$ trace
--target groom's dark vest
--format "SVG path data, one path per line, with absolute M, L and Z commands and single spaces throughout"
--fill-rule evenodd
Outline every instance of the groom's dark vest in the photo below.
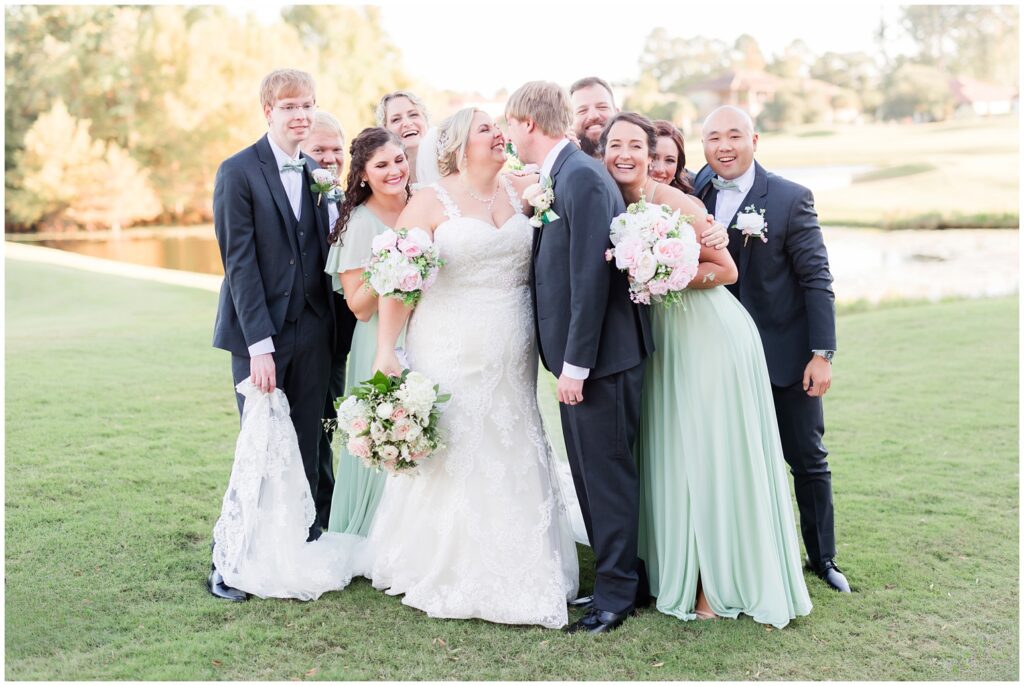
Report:
M 311 193 L 308 188 L 304 188 L 302 194 L 302 207 L 300 220 L 296 221 L 293 215 L 289 215 L 299 250 L 296 256 L 296 267 L 291 296 L 286 314 L 286 320 L 293 321 L 297 319 L 305 304 L 309 305 L 318 316 L 323 317 L 328 313 L 329 307 L 323 274 L 325 263 L 322 253 L 315 215 L 316 209 Z

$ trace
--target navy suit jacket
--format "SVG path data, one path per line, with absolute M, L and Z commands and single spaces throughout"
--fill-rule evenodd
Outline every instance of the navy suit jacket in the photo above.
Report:
M 755 162 L 755 179 L 750 191 L 740 204 L 739 212 L 752 204 L 758 212 L 765 210 L 767 243 L 751 236 L 744 247 L 744 238 L 734 226 L 737 217 L 716 217 L 729 228 L 729 249 L 738 267 L 738 281 L 727 287 L 746 308 L 759 329 L 765 351 L 771 382 L 777 386 L 789 386 L 802 381 L 804 370 L 814 350 L 836 350 L 836 334 L 834 295 L 827 253 L 810 190 L 765 170 L 760 164 Z M 711 182 L 714 172 L 706 165 L 698 174 L 695 181 L 696 193 L 711 214 L 715 211 L 717 192 Z
M 303 294 L 293 292 L 298 262 L 298 240 L 294 228 L 296 221 L 280 178 L 280 173 L 266 134 L 259 141 L 224 161 L 217 170 L 213 199 L 214 225 L 225 274 L 221 289 L 212 345 L 237 355 L 248 356 L 248 346 L 281 332 L 291 298 L 302 298 Z M 327 202 L 317 207 L 314 199 L 313 206 L 320 242 L 320 265 L 324 264 L 327 255 L 328 219 Z M 311 157 L 301 154 L 306 161 L 303 190 L 309 194 L 312 182 L 311 171 L 319 167 Z M 322 274 L 327 294 L 332 292 L 329 275 Z M 334 317 L 334 299 L 328 297 L 332 321 Z
M 605 250 L 610 248 L 610 226 L 613 217 L 625 211 L 620 191 L 603 166 L 572 145 L 568 145 L 559 154 L 552 168 L 554 202 L 551 208 L 560 218 L 537 229 L 534 234 L 533 281 L 539 344 L 542 362 L 555 376 L 560 376 L 564 362 L 591 369 L 589 378 L 599 378 L 629 369 L 641 363 L 654 349 L 647 308 L 629 300 L 627 276 L 604 259 Z

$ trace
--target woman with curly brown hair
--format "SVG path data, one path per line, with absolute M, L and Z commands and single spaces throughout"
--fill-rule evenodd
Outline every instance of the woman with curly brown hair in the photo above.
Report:
M 345 395 L 349 394 L 352 388 L 372 375 L 372 364 L 376 348 L 378 296 L 362 279 L 364 268 L 370 257 L 372 241 L 378 234 L 395 225 L 410 196 L 409 185 L 410 176 L 409 163 L 403 144 L 395 134 L 383 128 L 367 128 L 352 141 L 350 149 L 351 160 L 340 215 L 331 232 L 331 245 L 325 271 L 331 275 L 335 290 L 343 293 L 348 307 L 359 320 L 354 331 L 348 359 Z M 383 491 L 386 475 L 367 468 L 343 446 L 339 446 L 339 460 L 328 531 L 362 535 L 366 535 Z

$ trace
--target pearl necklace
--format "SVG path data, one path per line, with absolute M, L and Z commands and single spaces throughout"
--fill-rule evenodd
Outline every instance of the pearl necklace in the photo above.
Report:
M 488 214 L 492 213 L 494 203 L 499 190 L 496 186 L 494 192 L 489 198 L 482 198 L 475 193 L 467 182 L 463 181 L 463 184 L 470 197 L 479 202 L 487 206 Z

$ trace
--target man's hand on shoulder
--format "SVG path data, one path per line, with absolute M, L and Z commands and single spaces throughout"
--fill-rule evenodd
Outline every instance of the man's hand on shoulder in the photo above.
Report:
M 710 213 L 705 216 L 706 226 L 700 236 L 701 243 L 707 247 L 713 247 L 717 249 L 722 249 L 727 247 L 729 241 L 727 227 L 717 221 Z

